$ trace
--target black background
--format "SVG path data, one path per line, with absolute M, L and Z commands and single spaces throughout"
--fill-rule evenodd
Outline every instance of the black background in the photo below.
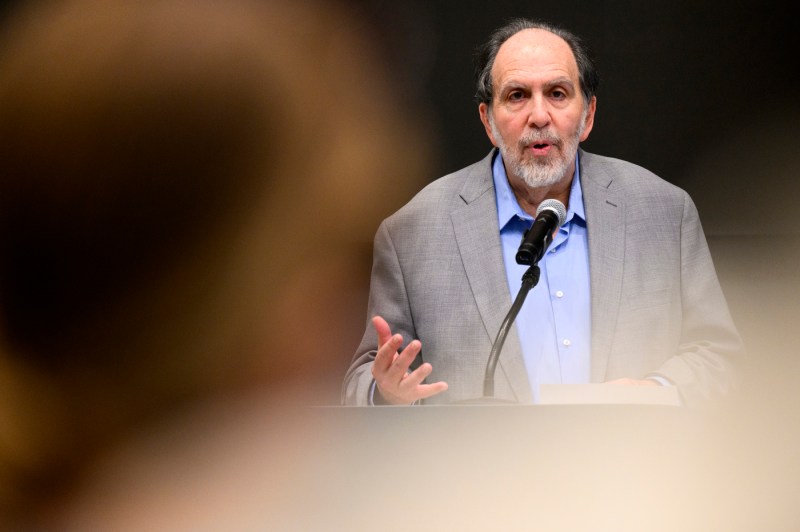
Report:
M 521 2 L 506 0 L 479 1 L 475 0 L 344 0 L 385 56 L 396 82 L 396 100 L 425 124 L 435 156 L 431 176 L 412 176 L 427 182 L 481 159 L 491 147 L 479 121 L 474 97 L 472 51 L 490 32 L 510 18 L 520 16 L 541 19 L 566 27 L 584 38 L 602 75 L 594 130 L 583 146 L 587 151 L 628 160 L 645 167 L 686 190 L 695 198 L 708 235 L 761 234 L 799 234 L 800 226 L 793 215 L 795 199 L 800 193 L 794 174 L 794 157 L 800 137 L 800 106 L 798 102 L 797 9 L 789 0 L 775 2 L 697 1 L 686 0 Z M 761 211 L 759 224 L 744 219 L 743 213 L 755 209 Z M 0 0 L 0 15 L 22 2 Z
M 476 45 L 511 16 L 538 18 L 561 25 L 585 38 L 601 74 L 597 116 L 591 137 L 582 145 L 587 151 L 628 160 L 647 168 L 691 193 L 697 203 L 709 235 L 797 233 L 800 226 L 787 212 L 800 189 L 795 183 L 792 160 L 800 135 L 800 106 L 798 98 L 797 30 L 793 26 L 797 9 L 788 1 L 770 3 L 670 1 L 565 1 L 552 3 L 450 0 L 433 2 L 356 1 L 350 3 L 383 46 L 398 80 L 398 96 L 409 109 L 422 115 L 434 133 L 437 170 L 430 180 L 479 160 L 491 147 L 479 121 L 474 96 L 472 53 Z M 756 227 L 736 215 L 755 208 L 764 210 L 764 222 Z

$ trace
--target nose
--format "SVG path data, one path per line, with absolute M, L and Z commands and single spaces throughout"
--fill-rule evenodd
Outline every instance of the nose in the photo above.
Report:
M 534 128 L 543 128 L 550 124 L 550 117 L 549 110 L 546 103 L 541 95 L 537 95 L 529 100 L 529 104 L 527 126 Z

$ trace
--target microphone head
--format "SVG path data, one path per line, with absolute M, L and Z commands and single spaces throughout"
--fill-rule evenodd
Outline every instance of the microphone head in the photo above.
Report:
M 555 199 L 544 199 L 537 208 L 536 214 L 537 218 L 542 211 L 548 210 L 554 212 L 558 218 L 558 226 L 560 227 L 566 220 L 567 211 L 563 203 Z

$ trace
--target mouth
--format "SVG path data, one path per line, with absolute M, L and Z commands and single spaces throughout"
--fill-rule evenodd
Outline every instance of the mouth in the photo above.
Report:
M 534 156 L 544 156 L 548 154 L 553 145 L 548 142 L 537 142 L 528 145 L 528 148 Z

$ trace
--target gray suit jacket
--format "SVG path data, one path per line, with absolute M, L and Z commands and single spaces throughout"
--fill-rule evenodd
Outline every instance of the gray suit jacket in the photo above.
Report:
M 725 393 L 735 379 L 735 366 L 743 354 L 742 343 L 733 324 L 715 272 L 695 206 L 686 193 L 637 165 L 580 151 L 581 179 L 588 232 L 592 313 L 592 383 L 623 377 L 642 378 L 655 372 L 676 384 L 687 404 Z M 383 222 L 376 234 L 368 316 L 382 315 L 395 333 L 402 334 L 405 344 L 418 337 L 422 344 L 421 358 L 433 365 L 428 382 L 447 381 L 449 389 L 425 402 L 447 403 L 481 396 L 485 366 L 492 343 L 511 304 L 501 250 L 491 164 L 494 151 L 480 162 L 432 182 L 404 207 Z M 532 396 L 515 326 L 505 344 L 496 373 L 495 396 L 530 403 Z M 372 363 L 376 347 L 376 335 L 368 320 L 366 331 L 345 378 L 342 397 L 344 404 L 368 405 Z

